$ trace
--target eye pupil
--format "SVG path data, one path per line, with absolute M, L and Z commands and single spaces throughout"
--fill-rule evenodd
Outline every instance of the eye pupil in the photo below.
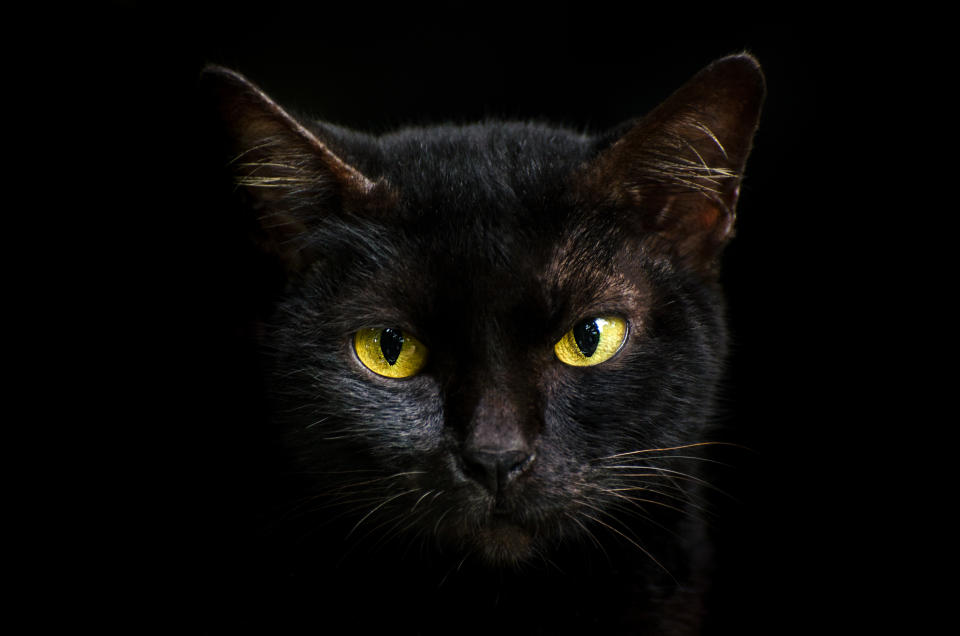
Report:
M 572 331 L 577 346 L 585 357 L 590 357 L 595 353 L 600 339 L 600 332 L 595 320 L 585 320 L 574 327 Z
M 394 365 L 399 357 L 401 352 L 404 340 L 401 332 L 397 330 L 386 328 L 381 332 L 380 339 L 380 347 L 384 357 L 390 365 Z

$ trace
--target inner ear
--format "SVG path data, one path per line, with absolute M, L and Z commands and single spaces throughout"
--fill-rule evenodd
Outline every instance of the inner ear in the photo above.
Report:
M 755 59 L 748 55 L 738 55 L 721 59 L 704 69 L 644 118 L 630 126 L 591 163 L 584 172 L 584 185 L 597 202 L 613 202 L 616 207 L 627 209 L 645 233 L 656 234 L 655 242 L 687 265 L 703 272 L 713 271 L 718 254 L 733 232 L 735 212 L 745 165 L 751 148 L 765 92 L 763 76 Z

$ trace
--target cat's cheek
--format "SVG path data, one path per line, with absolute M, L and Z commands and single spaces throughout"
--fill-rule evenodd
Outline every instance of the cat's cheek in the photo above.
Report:
M 544 369 L 540 383 L 544 398 L 544 428 L 542 439 L 544 447 L 552 450 L 553 457 L 542 466 L 551 472 L 545 480 L 558 490 L 558 498 L 570 501 L 590 494 L 596 484 L 596 464 L 601 458 L 639 448 L 645 403 L 638 397 L 649 373 L 644 368 L 644 348 L 650 345 L 644 332 L 632 323 L 627 339 L 616 354 L 604 363 L 590 367 L 570 367 L 558 361 Z
M 389 460 L 392 455 L 408 455 L 413 461 L 423 462 L 425 458 L 440 452 L 444 447 L 444 417 L 438 383 L 430 376 L 420 376 L 397 382 L 395 386 L 378 386 L 376 391 L 371 390 L 370 394 L 372 398 L 366 405 L 370 421 L 379 421 L 378 431 L 389 431 L 388 437 L 383 440 L 384 456 Z
M 443 444 L 443 410 L 439 381 L 430 373 L 422 373 L 406 378 L 393 378 L 380 375 L 367 368 L 357 357 L 351 342 L 345 342 L 339 352 L 339 375 L 347 374 L 345 378 L 331 378 L 321 383 L 325 392 L 330 387 L 340 387 L 324 399 L 339 404 L 340 411 L 354 414 L 354 418 L 372 430 L 369 439 L 379 442 L 370 446 L 370 451 L 382 464 L 387 465 L 394 461 L 419 462 L 425 454 L 435 453 Z

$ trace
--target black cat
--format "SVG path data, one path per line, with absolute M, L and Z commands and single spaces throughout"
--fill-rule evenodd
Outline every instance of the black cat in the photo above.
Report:
M 256 332 L 267 396 L 263 432 L 277 444 L 264 447 L 265 529 L 241 556 L 246 574 L 217 583 L 222 630 L 425 633 L 603 633 L 690 634 L 700 632 L 712 558 L 703 516 L 709 477 L 701 468 L 717 444 L 711 426 L 727 345 L 723 303 L 717 280 L 719 254 L 733 232 L 735 203 L 764 95 L 764 79 L 754 58 L 739 54 L 714 62 L 644 118 L 597 137 L 535 123 L 500 123 L 404 129 L 377 137 L 295 118 L 240 75 L 217 66 L 206 69 L 202 82 L 224 125 L 234 181 L 266 280 L 276 283 Z

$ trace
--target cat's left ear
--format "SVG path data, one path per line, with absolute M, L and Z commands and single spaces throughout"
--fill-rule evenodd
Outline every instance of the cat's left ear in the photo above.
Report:
M 708 275 L 715 275 L 717 258 L 723 246 L 732 235 L 737 201 L 744 169 L 758 122 L 765 91 L 765 82 L 758 63 L 751 55 L 741 54 L 720 59 L 701 71 L 653 111 L 628 129 L 601 153 L 585 173 L 587 189 L 601 200 L 627 210 L 633 222 L 638 224 L 653 249 L 667 252 L 689 267 Z

